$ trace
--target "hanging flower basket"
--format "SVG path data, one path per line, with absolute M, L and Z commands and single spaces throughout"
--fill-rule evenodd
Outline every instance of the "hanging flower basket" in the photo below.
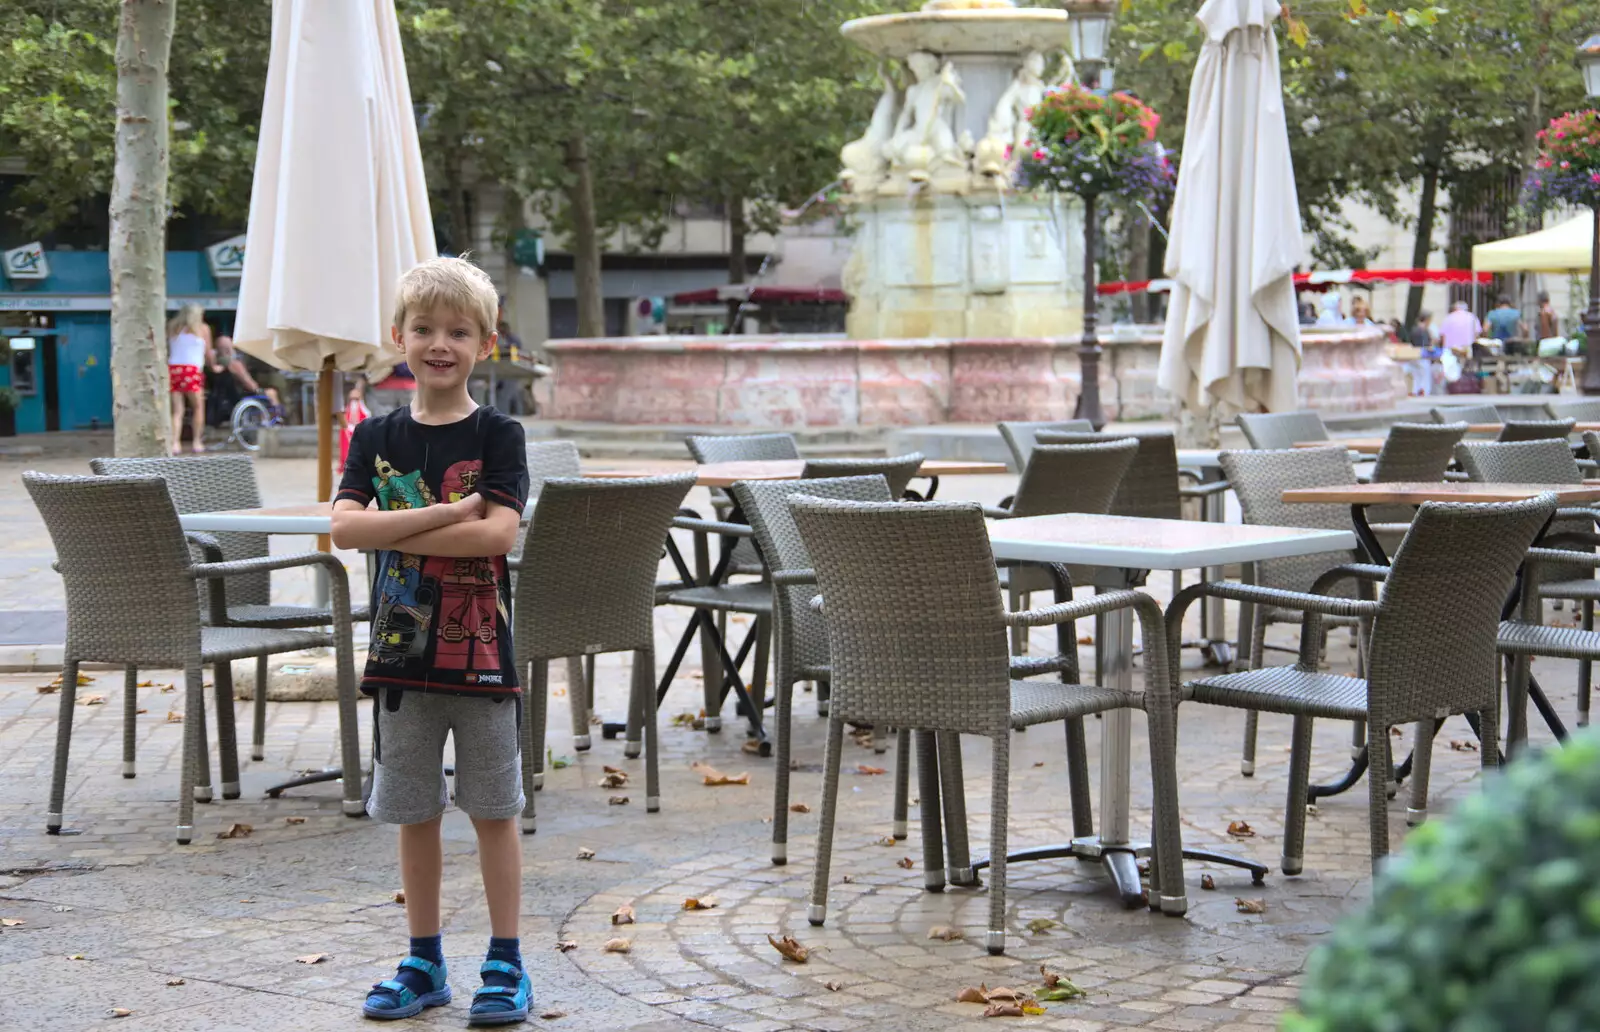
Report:
M 1600 111 L 1588 110 L 1564 114 L 1551 121 L 1548 127 L 1538 134 L 1539 152 L 1534 171 L 1527 181 L 1525 194 L 1528 206 L 1536 211 L 1567 205 L 1600 207 Z
M 1136 98 L 1120 91 L 1104 97 L 1077 84 L 1050 89 L 1029 115 L 1031 133 L 1018 162 L 1018 183 L 1025 190 L 1047 190 L 1085 196 L 1115 196 L 1129 202 L 1155 204 L 1170 192 L 1175 174 L 1170 159 L 1155 139 L 1161 116 Z

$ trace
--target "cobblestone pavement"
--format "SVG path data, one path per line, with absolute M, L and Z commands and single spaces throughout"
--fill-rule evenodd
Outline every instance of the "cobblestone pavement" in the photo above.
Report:
M 614 807 L 599 784 L 603 763 L 643 776 L 614 740 L 573 754 L 561 664 L 552 665 L 550 752 L 570 764 L 547 772 L 538 834 L 527 838 L 523 942 L 542 1010 L 564 1014 L 539 1023 L 561 1030 L 890 1030 L 1015 1024 L 1073 1032 L 1121 1029 L 1244 1030 L 1271 1027 L 1291 1001 L 1306 952 L 1368 891 L 1365 787 L 1322 802 L 1308 826 L 1307 874 L 1254 888 L 1243 872 L 1188 863 L 1186 919 L 1122 910 L 1097 867 L 1068 860 L 1013 864 L 1010 870 L 1007 955 L 993 959 L 981 948 L 987 901 L 983 890 L 923 891 L 919 834 L 888 847 L 893 775 L 845 775 L 826 928 L 807 925 L 824 726 L 809 695 L 797 700 L 794 798 L 814 812 L 791 815 L 790 864 L 770 865 L 771 760 L 746 754 L 730 708 L 719 736 L 669 722 L 700 703 L 694 650 L 662 712 L 663 811 L 646 816 L 641 801 Z M 195 844 L 173 844 L 182 708 L 171 671 L 148 671 L 138 706 L 139 777 L 120 778 L 121 676 L 94 670 L 76 708 L 64 836 L 42 834 L 59 697 L 35 691 L 51 674 L 0 674 L 0 1029 L 307 1030 L 357 1028 L 363 990 L 391 971 L 405 938 L 391 827 L 340 815 L 338 786 L 323 784 L 268 801 L 262 790 L 294 772 L 337 762 L 336 713 L 332 703 L 272 703 L 265 761 L 244 764 L 242 799 L 197 806 Z M 1256 777 L 1238 775 L 1239 715 L 1192 705 L 1182 710 L 1180 768 L 1186 845 L 1222 847 L 1273 864 L 1279 851 L 1287 759 L 1288 721 L 1264 716 Z M 445 943 L 459 1002 L 399 1026 L 461 1025 L 487 931 L 468 821 L 453 811 L 446 821 Z M 1017 737 L 1012 753 L 1012 848 L 1071 837 L 1061 736 L 1039 727 Z M 59 607 L 46 537 L 17 483 L 18 463 L 0 464 L 3 608 Z M 962 985 L 1038 985 L 1040 965 L 1069 976 L 1090 995 L 1023 1019 L 982 1019 L 980 1006 L 953 1002 Z M 1476 788 L 1478 755 L 1449 747 L 1471 737 L 1464 721 L 1452 720 L 1438 738 L 1433 775 L 1435 813 Z M 984 854 L 988 820 L 987 744 L 971 739 L 964 744 L 974 855 Z M 1317 732 L 1317 780 L 1340 774 L 1348 763 L 1348 728 L 1327 722 Z M 1147 831 L 1149 799 L 1141 715 L 1134 724 L 1134 833 Z M 620 715 L 627 678 L 621 656 L 599 661 L 599 710 Z M 1574 710 L 1572 665 L 1542 661 L 1538 669 L 1563 715 Z M 293 501 L 308 465 L 285 461 L 266 476 L 270 501 Z M 749 786 L 705 787 L 691 762 L 751 774 Z M 806 965 L 785 962 L 766 940 L 789 933 L 814 950 Z M 950 479 L 943 491 L 993 500 L 1004 482 Z M 896 758 L 852 745 L 845 762 L 893 769 Z M 663 611 L 660 648 L 669 648 L 684 619 Z M 1343 633 L 1334 634 L 1331 665 L 1348 668 L 1350 650 Z M 1390 806 L 1394 839 L 1404 836 L 1404 795 Z M 1239 914 L 1235 897 L 1264 900 L 1264 914 Z M 715 909 L 685 912 L 684 899 L 710 896 Z M 614 928 L 610 915 L 626 904 L 637 923 Z M 1254 837 L 1230 838 L 1229 822 L 1248 821 Z M 604 952 L 614 935 L 631 939 L 629 953 Z M 965 933 L 955 941 L 928 938 L 935 926 Z M 238 823 L 254 829 L 245 837 L 217 837 Z

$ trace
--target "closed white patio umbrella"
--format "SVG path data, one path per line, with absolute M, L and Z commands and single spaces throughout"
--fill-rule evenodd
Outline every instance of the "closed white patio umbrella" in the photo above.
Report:
M 386 351 L 397 280 L 408 268 L 437 254 L 398 24 L 392 0 L 274 0 L 272 39 L 235 333 L 236 346 L 279 368 L 318 371 L 318 499 L 329 500 L 332 484 L 332 370 L 384 369 L 394 363 L 393 351 Z
M 1273 24 L 1281 10 L 1278 0 L 1207 0 L 1196 15 L 1207 37 L 1193 77 L 1165 266 L 1166 276 L 1175 281 L 1165 327 L 1157 382 L 1195 413 L 1210 410 L 1212 427 L 1229 411 L 1288 411 L 1296 408 L 1301 343 L 1292 273 L 1305 259 Z

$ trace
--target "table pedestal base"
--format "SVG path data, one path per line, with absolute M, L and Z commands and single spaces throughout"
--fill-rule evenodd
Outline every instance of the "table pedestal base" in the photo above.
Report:
M 1069 843 L 1028 848 L 1007 854 L 1007 863 L 1073 857 L 1083 860 L 1098 860 L 1109 875 L 1125 907 L 1131 909 L 1148 904 L 1150 908 L 1174 916 L 1181 916 L 1187 909 L 1187 895 L 1163 896 L 1158 900 L 1148 900 L 1140 878 L 1137 861 L 1152 854 L 1148 842 L 1106 843 L 1098 836 L 1079 837 Z M 1183 859 L 1217 863 L 1249 870 L 1253 884 L 1261 885 L 1269 870 L 1266 865 L 1235 856 L 1202 850 L 1184 849 Z M 990 859 L 984 858 L 972 863 L 973 884 L 977 884 L 976 873 L 990 865 Z

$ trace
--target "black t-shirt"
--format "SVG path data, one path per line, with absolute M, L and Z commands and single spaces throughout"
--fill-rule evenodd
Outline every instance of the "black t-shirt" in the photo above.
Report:
M 380 552 L 372 597 L 371 646 L 360 688 L 369 695 L 384 687 L 465 695 L 500 696 L 519 694 L 509 623 L 510 597 L 506 557 L 458 558 L 423 556 L 388 550 Z M 392 412 L 357 423 L 337 497 L 366 504 L 376 499 L 379 509 L 397 510 L 455 501 L 476 491 L 488 501 L 522 512 L 529 490 L 524 431 L 520 423 L 485 405 L 463 420 L 444 425 L 426 425 L 413 419 L 408 405 Z

